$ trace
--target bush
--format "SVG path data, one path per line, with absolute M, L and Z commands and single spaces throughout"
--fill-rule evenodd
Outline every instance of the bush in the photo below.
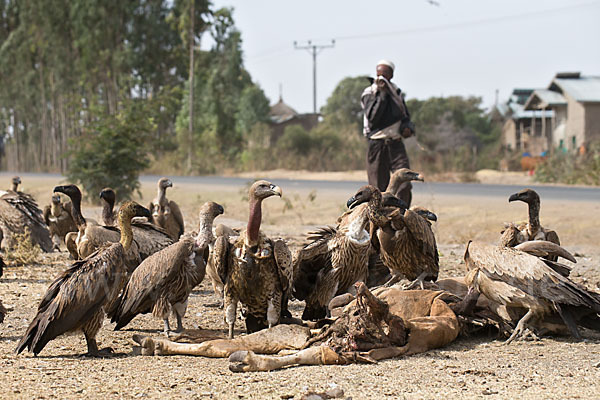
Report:
M 93 202 L 98 202 L 98 194 L 102 188 L 109 186 L 115 190 L 119 200 L 129 199 L 134 191 L 139 191 L 140 184 L 138 178 L 140 172 L 149 165 L 148 156 L 148 145 L 150 134 L 156 127 L 152 119 L 146 117 L 146 104 L 144 100 L 132 100 L 120 105 L 117 115 L 99 115 L 90 123 L 84 135 L 71 143 L 74 149 L 69 154 L 71 158 L 67 174 L 70 180 L 77 183 L 83 187 L 89 200 Z
M 539 182 L 550 183 L 583 184 L 592 185 L 600 185 L 600 142 L 596 142 L 589 145 L 586 153 L 582 155 L 575 153 L 567 153 L 557 150 L 536 167 L 534 179 Z

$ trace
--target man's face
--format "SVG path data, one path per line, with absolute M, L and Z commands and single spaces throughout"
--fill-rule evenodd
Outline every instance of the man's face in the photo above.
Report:
M 393 75 L 393 71 L 389 66 L 385 65 L 378 65 L 376 69 L 377 76 L 381 76 L 385 77 L 388 81 L 392 79 Z

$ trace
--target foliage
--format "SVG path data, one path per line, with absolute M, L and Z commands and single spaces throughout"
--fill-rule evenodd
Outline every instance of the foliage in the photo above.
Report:
M 326 104 L 321 110 L 324 119 L 330 123 L 339 125 L 348 124 L 352 124 L 356 126 L 357 133 L 362 134 L 363 114 L 361 103 L 361 95 L 364 90 L 369 84 L 368 78 L 362 75 L 357 77 L 347 77 L 340 81 L 328 99 Z
M 24 234 L 13 234 L 12 237 L 13 244 L 11 250 L 5 253 L 6 262 L 14 266 L 25 265 L 29 265 L 36 262 L 41 253 L 40 247 L 31 240 L 31 232 L 29 228 L 25 228 Z
M 97 202 L 98 194 L 104 187 L 109 186 L 115 190 L 119 199 L 128 199 L 134 191 L 139 190 L 140 184 L 138 178 L 140 172 L 148 166 L 147 148 L 146 143 L 156 126 L 152 119 L 147 117 L 147 103 L 140 100 L 132 100 L 121 104 L 119 110 L 115 115 L 100 115 L 92 120 L 86 129 L 81 139 L 72 142 L 73 149 L 69 155 L 72 159 L 67 174 L 68 178 L 82 186 L 90 200 Z
M 547 183 L 556 183 L 600 185 L 600 142 L 595 142 L 590 145 L 584 155 L 580 155 L 576 153 L 567 153 L 556 149 L 552 154 L 536 167 L 534 177 L 536 181 Z

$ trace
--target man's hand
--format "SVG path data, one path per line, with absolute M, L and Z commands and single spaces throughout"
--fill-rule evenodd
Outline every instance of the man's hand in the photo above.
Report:
M 384 92 L 389 92 L 389 88 L 388 84 L 385 79 L 384 77 L 378 76 L 376 80 L 377 87 L 379 91 Z

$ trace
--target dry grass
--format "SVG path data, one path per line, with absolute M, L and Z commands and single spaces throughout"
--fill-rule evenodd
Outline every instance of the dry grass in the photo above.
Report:
M 32 264 L 36 263 L 42 251 L 39 245 L 33 243 L 31 239 L 31 232 L 29 228 L 26 228 L 24 233 L 20 234 L 13 234 L 12 238 L 14 244 L 12 249 L 5 254 L 6 262 L 12 266 L 19 266 Z

